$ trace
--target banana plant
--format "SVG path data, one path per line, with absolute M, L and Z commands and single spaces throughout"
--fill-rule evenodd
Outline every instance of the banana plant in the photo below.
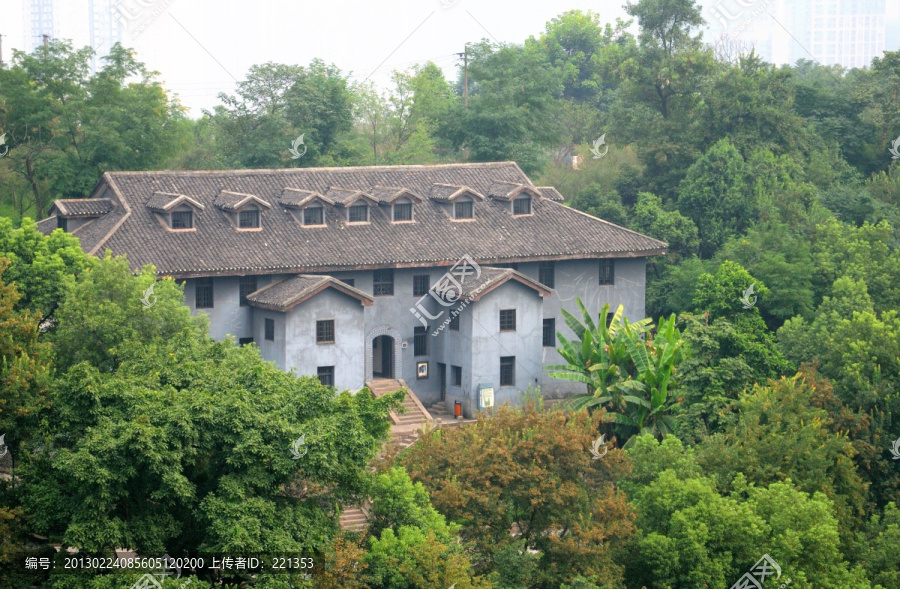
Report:
M 675 316 L 661 321 L 654 337 L 650 318 L 631 323 L 623 315 L 623 306 L 618 307 L 608 327 L 599 327 L 578 298 L 577 303 L 583 317 L 583 322 L 565 310 L 561 311 L 566 324 L 580 341 L 570 341 L 561 334 L 557 337 L 561 343 L 558 350 L 566 363 L 546 367 L 552 377 L 583 383 L 587 386 L 587 394 L 573 398 L 564 406 L 571 410 L 604 407 L 615 426 L 618 439 L 625 440 L 639 433 L 650 433 L 660 437 L 672 431 L 672 423 L 669 414 L 672 404 L 671 390 L 677 365 L 683 360 L 685 352 L 684 342 L 675 326 Z M 600 317 L 605 317 L 609 310 L 608 303 L 601 311 Z

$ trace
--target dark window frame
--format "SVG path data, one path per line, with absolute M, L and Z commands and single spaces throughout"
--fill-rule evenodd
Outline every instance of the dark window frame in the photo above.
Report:
M 303 209 L 303 225 L 312 227 L 325 225 L 324 207 L 320 206 L 311 206 Z M 312 212 L 316 212 L 318 216 L 318 222 L 314 222 L 310 219 Z
M 269 318 L 265 318 L 264 323 L 264 339 L 267 341 L 274 341 L 275 337 L 275 323 L 274 319 Z
M 322 385 L 327 386 L 334 386 L 335 366 L 317 366 L 317 377 Z
M 556 333 L 555 318 L 543 318 L 542 333 L 542 343 L 543 347 L 556 347 Z
M 453 315 L 452 311 L 449 325 L 449 329 L 455 331 L 460 331 L 460 313 Z
M 253 344 L 255 341 L 253 337 L 242 337 L 244 338 L 239 338 L 238 343 L 239 346 L 243 346 Z
M 325 345 L 334 344 L 336 340 L 335 321 L 334 319 L 326 319 L 324 320 L 316 320 L 316 343 L 320 345 Z
M 524 196 L 513 199 L 513 214 L 517 216 L 532 215 L 532 198 L 529 196 Z M 525 210 L 522 210 L 523 206 Z
M 348 208 L 348 223 L 369 223 L 369 209 L 368 205 L 364 204 L 357 204 Z M 354 218 L 355 216 L 357 217 L 361 208 L 363 213 L 363 218 Z
M 57 228 L 61 229 L 66 232 L 68 231 L 67 226 L 67 219 L 58 215 L 57 216 Z
M 259 209 L 252 209 L 241 210 L 238 214 L 238 228 L 243 229 L 253 229 L 260 228 L 261 224 L 260 213 Z M 245 224 L 245 220 L 250 219 L 250 224 Z
M 515 387 L 515 356 L 507 356 L 503 357 L 500 357 L 500 387 Z
M 538 281 L 546 286 L 550 288 L 555 288 L 555 262 L 550 261 L 539 262 L 538 277 Z
M 474 219 L 474 201 L 470 200 L 465 201 L 458 201 L 454 203 L 454 219 L 467 220 Z
M 347 285 L 351 287 L 355 288 L 355 279 L 349 278 L 345 278 L 347 279 L 339 279 Z
M 615 259 L 603 259 L 599 261 L 599 278 L 598 285 L 615 285 Z
M 413 296 L 420 297 L 427 294 L 430 288 L 430 275 L 413 275 Z
M 198 278 L 195 283 L 195 309 L 203 309 L 214 308 L 214 284 L 212 278 Z
M 179 230 L 190 229 L 194 229 L 193 220 L 193 210 L 187 210 L 185 211 L 175 211 L 171 213 L 171 229 Z M 188 220 L 187 225 L 182 222 L 183 218 Z
M 250 294 L 258 289 L 258 283 L 257 276 L 241 276 L 239 282 L 239 306 L 242 307 L 249 306 L 249 302 L 246 297 Z
M 373 272 L 373 296 L 394 296 L 394 273 L 393 269 L 378 269 Z
M 500 332 L 513 332 L 517 331 L 517 316 L 516 309 L 501 309 L 499 313 L 499 328 Z
M 408 222 L 413 220 L 413 203 L 400 203 L 392 205 L 392 222 Z M 408 211 L 408 215 L 398 216 L 398 210 L 401 206 L 403 211 Z
M 414 329 L 414 340 L 413 345 L 415 357 L 426 356 L 428 355 L 427 346 L 427 337 L 426 328 L 422 326 L 416 326 Z
M 460 366 L 451 365 L 451 386 L 458 387 L 462 388 L 462 367 Z

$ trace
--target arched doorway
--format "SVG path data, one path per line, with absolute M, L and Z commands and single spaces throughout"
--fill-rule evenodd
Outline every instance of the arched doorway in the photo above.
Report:
M 381 335 L 376 337 L 372 340 L 373 356 L 373 377 L 391 379 L 395 378 L 394 373 L 394 338 L 387 335 Z
M 365 342 L 365 365 L 366 383 L 377 377 L 399 379 L 403 377 L 401 347 L 402 339 L 400 333 L 394 328 L 384 325 L 371 330 L 367 335 Z

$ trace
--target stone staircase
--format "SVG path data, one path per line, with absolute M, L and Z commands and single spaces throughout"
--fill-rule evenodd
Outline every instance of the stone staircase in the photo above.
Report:
M 341 513 L 339 521 L 341 528 L 347 531 L 356 532 L 364 532 L 368 523 L 368 510 L 364 507 L 352 506 L 344 509 Z
M 401 379 L 383 379 L 377 378 L 372 381 L 365 383 L 375 397 L 379 397 L 402 389 L 407 392 L 401 403 L 406 412 L 398 414 L 391 411 L 390 415 L 392 422 L 392 434 L 397 432 L 406 433 L 413 431 L 427 424 L 433 420 L 432 416 L 415 395 L 407 384 Z

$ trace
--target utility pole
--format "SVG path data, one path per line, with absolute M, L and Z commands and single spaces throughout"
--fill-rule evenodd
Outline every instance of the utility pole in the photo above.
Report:
M 456 54 L 464 59 L 464 106 L 467 107 L 468 103 L 468 62 L 467 55 L 468 43 L 464 47 L 464 52 Z
M 43 39 L 43 44 L 44 48 L 48 48 L 49 46 L 49 36 L 48 34 L 44 34 L 42 35 Z

